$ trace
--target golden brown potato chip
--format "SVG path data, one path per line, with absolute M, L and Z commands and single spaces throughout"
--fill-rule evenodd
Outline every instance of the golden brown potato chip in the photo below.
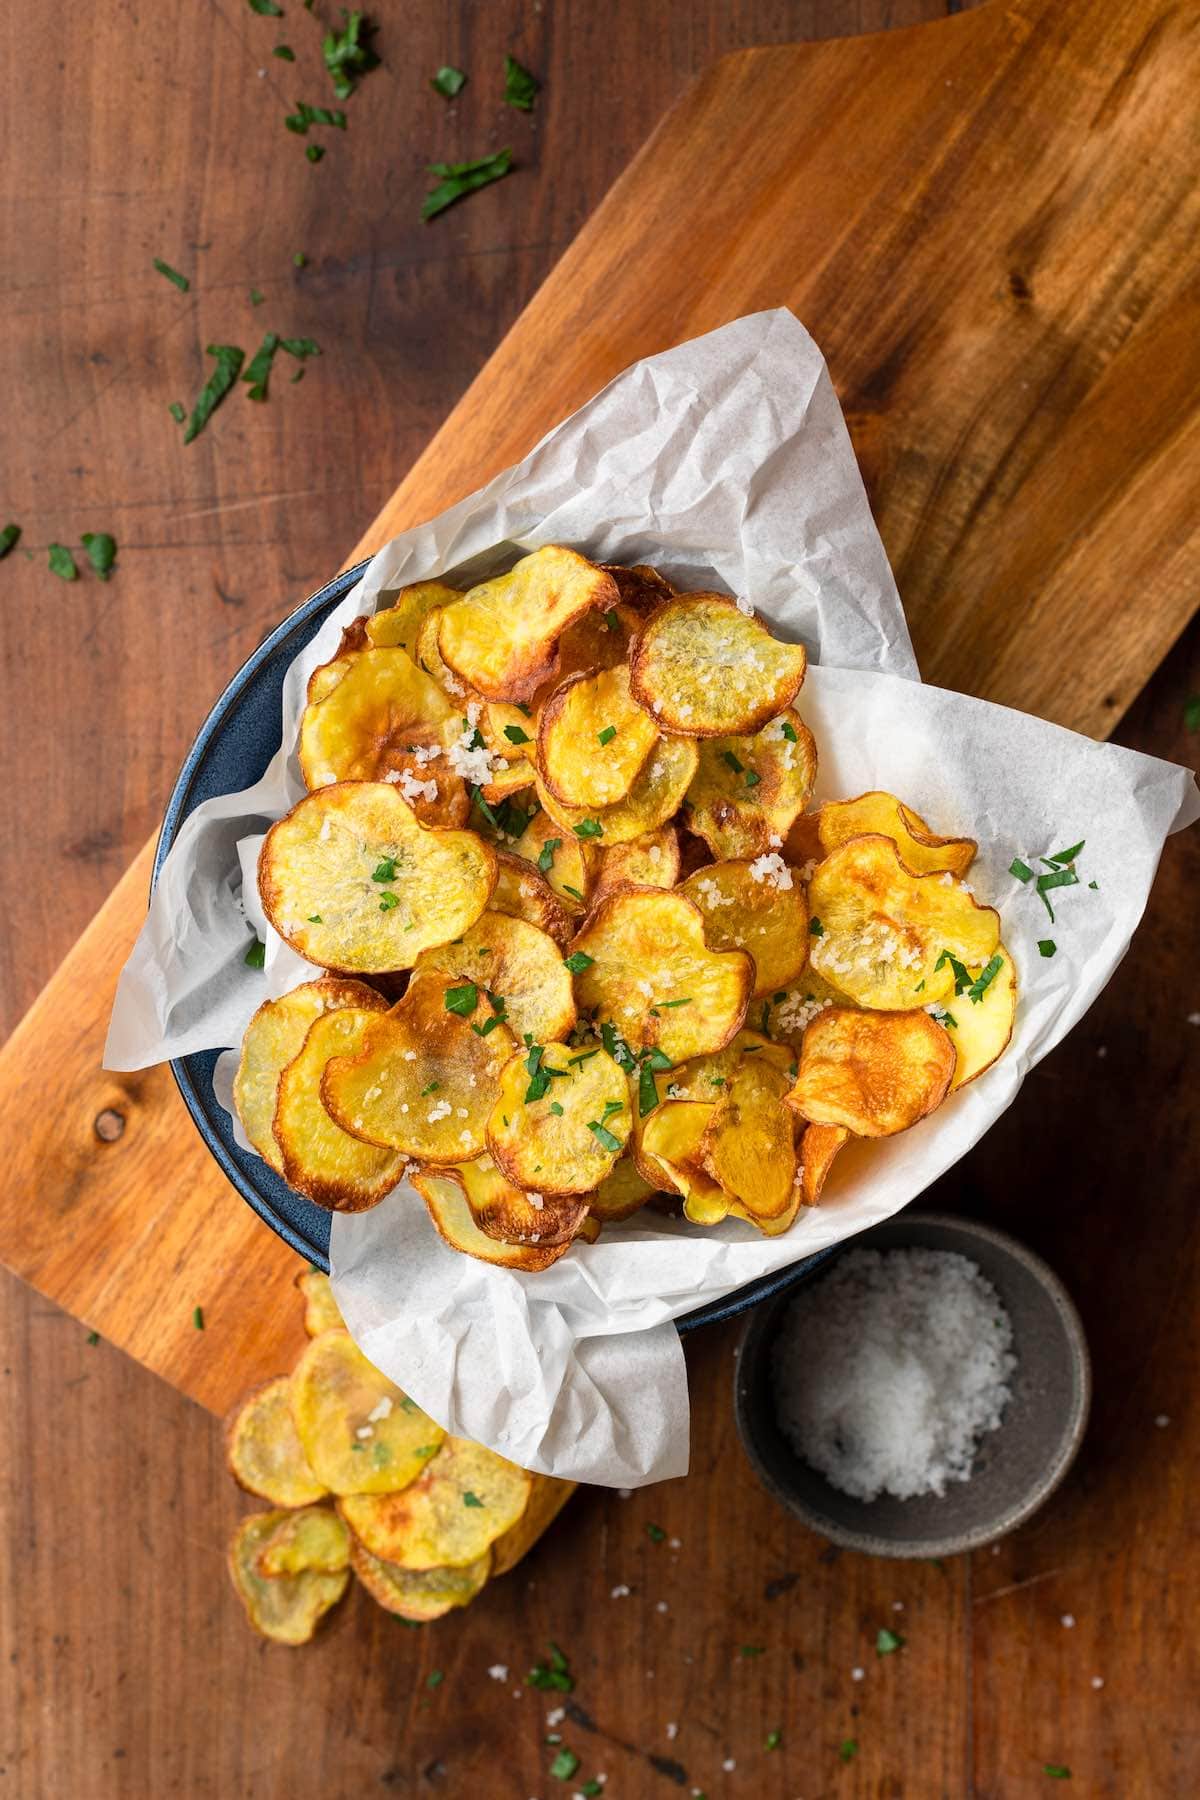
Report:
M 513 703 L 493 700 L 483 702 L 478 722 L 478 727 L 489 749 L 509 759 L 532 762 L 536 749 L 537 722 L 532 705 L 520 706 Z
M 542 779 L 551 793 L 567 806 L 584 808 L 609 806 L 624 798 L 659 739 L 658 730 L 646 712 L 631 698 L 627 663 L 614 668 L 569 676 L 554 692 L 541 709 L 538 722 L 537 760 Z
M 882 1009 L 898 1009 L 919 1003 L 941 1002 L 953 993 L 955 982 L 951 957 L 970 967 L 984 966 L 999 943 L 999 917 L 993 909 L 982 906 L 948 874 L 913 875 L 903 866 L 892 839 L 874 834 L 849 840 L 828 855 L 814 871 L 808 889 L 814 936 L 810 948 L 810 964 L 862 1005 Z
M 699 1162 L 722 1189 L 756 1221 L 783 1215 L 791 1201 L 797 1166 L 793 1115 L 782 1104 L 789 1087 L 789 1078 L 762 1055 L 743 1058 L 725 1089 L 705 1130 L 698 1153 Z
M 999 944 L 995 956 L 1000 959 L 999 966 L 988 982 L 978 1003 L 970 999 L 970 989 L 949 1001 L 948 1013 L 955 1020 L 949 1034 L 957 1055 L 951 1086 L 951 1092 L 975 1079 L 996 1061 L 1007 1047 L 1012 1034 L 1017 1001 L 1017 982 L 1015 968 L 1003 944 Z M 983 970 L 974 967 L 968 972 L 977 980 L 982 976 Z
M 502 1018 L 519 1039 L 529 1033 L 537 1043 L 566 1038 L 576 1023 L 576 1009 L 570 972 L 564 965 L 561 947 L 544 931 L 525 920 L 490 909 L 455 942 L 430 951 L 419 959 L 414 973 L 423 979 L 436 973 L 445 987 L 460 995 L 460 1007 L 467 1005 L 461 984 L 474 985 L 477 1002 L 486 994 L 503 1001 Z
M 742 1026 L 754 980 L 753 963 L 743 951 L 710 951 L 705 942 L 703 917 L 693 902 L 680 892 L 646 888 L 620 890 L 596 907 L 572 942 L 572 957 L 587 956 L 591 962 L 575 976 L 578 1004 L 598 1020 L 611 1022 L 627 1043 L 636 1050 L 656 1046 L 673 1062 L 719 1050 Z
M 689 593 L 667 601 L 653 613 L 635 640 L 630 661 L 633 695 L 664 730 L 703 738 L 753 733 L 790 704 L 803 682 L 806 668 L 805 648 L 776 640 L 752 613 L 741 611 L 734 601 L 714 593 Z
M 364 1356 L 347 1332 L 326 1331 L 310 1341 L 291 1376 L 290 1403 L 296 1430 L 312 1469 L 334 1494 L 381 1494 L 398 1490 L 416 1480 L 441 1445 L 446 1433 Z
M 539 810 L 530 819 L 523 833 L 512 846 L 513 853 L 534 864 L 569 912 L 579 914 L 586 906 L 598 853 L 585 841 L 576 837 L 570 828 L 557 824 L 545 810 Z
M 699 1102 L 712 1105 L 721 1099 L 744 1055 L 761 1056 L 793 1080 L 795 1069 L 794 1055 L 787 1046 L 773 1043 L 757 1032 L 742 1029 L 730 1043 L 717 1052 L 696 1057 L 681 1063 L 667 1073 L 653 1073 L 658 1100 Z M 657 1186 L 659 1176 L 657 1168 L 646 1157 L 641 1147 L 645 1121 L 653 1115 L 653 1108 L 644 1115 L 635 1102 L 635 1124 L 630 1143 L 631 1154 L 642 1176 Z M 642 1081 L 638 1082 L 634 1101 L 640 1097 Z
M 522 758 L 510 762 L 505 761 L 494 766 L 488 778 L 481 786 L 483 797 L 492 805 L 498 805 L 522 793 L 529 787 L 531 778 L 531 765 Z
M 686 795 L 686 814 L 690 829 L 705 841 L 716 858 L 750 858 L 780 850 L 786 837 L 790 848 L 782 852 L 786 860 L 794 863 L 789 833 L 810 796 L 816 774 L 817 758 L 814 737 L 794 711 L 787 711 L 753 736 L 733 736 L 706 740 L 701 744 L 698 768 Z
M 948 872 L 960 879 L 964 878 L 978 850 L 977 842 L 968 838 L 947 838 L 936 835 L 921 817 L 890 793 L 873 790 L 849 801 L 825 803 L 815 816 L 820 845 L 819 858 L 850 839 L 870 834 L 885 835 L 895 843 L 901 862 L 914 874 Z
M 657 570 L 646 564 L 625 565 L 603 564 L 603 568 L 611 575 L 616 583 L 622 602 L 633 608 L 649 610 L 675 595 L 677 591 L 671 582 Z
M 638 838 L 655 830 L 675 815 L 695 772 L 698 755 L 694 742 L 687 738 L 662 736 L 643 765 L 626 796 L 611 806 L 591 809 L 568 807 L 551 794 L 539 777 L 535 783 L 536 796 L 548 815 L 566 834 L 572 833 L 600 850 Z
M 320 1270 L 312 1269 L 300 1273 L 295 1282 L 305 1301 L 305 1329 L 308 1336 L 314 1337 L 327 1330 L 345 1328 L 345 1324 L 333 1294 L 329 1276 Z
M 728 1216 L 741 1219 L 753 1225 L 763 1236 L 772 1237 L 785 1234 L 791 1227 L 799 1213 L 802 1203 L 800 1186 L 795 1186 L 788 1206 L 783 1213 L 770 1218 L 754 1215 L 736 1201 L 730 1204 Z
M 714 863 L 688 878 L 679 890 L 695 903 L 703 915 L 706 942 L 715 950 L 743 949 L 753 957 L 755 968 L 754 998 L 761 998 L 784 988 L 798 977 L 808 957 L 808 914 L 803 887 L 794 871 L 788 868 L 777 853 L 748 862 L 743 860 Z
M 530 1496 L 521 1518 L 494 1543 L 492 1551 L 493 1558 L 492 1575 L 498 1576 L 508 1572 L 519 1562 L 550 1525 L 575 1490 L 576 1483 L 540 1474 L 532 1474 Z
M 719 1223 L 729 1212 L 730 1198 L 700 1161 L 705 1133 L 717 1109 L 716 1104 L 671 1099 L 658 1107 L 645 1121 L 641 1133 L 641 1153 L 648 1164 L 658 1170 L 658 1184 L 684 1197 L 684 1216 L 694 1223 L 706 1225 Z
M 826 853 L 820 839 L 820 811 L 812 812 L 803 812 L 796 817 L 786 832 L 783 853 L 789 863 L 801 869 L 805 880 L 810 878 L 812 870 L 808 865 L 820 863 Z
M 322 1498 L 329 1490 L 311 1469 L 292 1420 L 290 1405 L 290 1377 L 282 1376 L 262 1384 L 245 1396 L 225 1422 L 226 1459 L 233 1477 L 243 1489 L 280 1507 L 304 1507 Z
M 483 1446 L 449 1436 L 417 1481 L 397 1493 L 346 1496 L 339 1501 L 339 1510 L 360 1542 L 374 1555 L 408 1570 L 463 1567 L 476 1561 L 522 1517 L 531 1495 L 532 1475 Z
M 461 598 L 461 592 L 437 580 L 416 582 L 398 591 L 394 603 L 363 620 L 363 634 L 366 642 L 375 647 L 402 648 L 415 658 L 420 630 L 430 613 Z
M 605 1179 L 621 1152 L 632 1128 L 629 1087 L 621 1067 L 602 1049 L 575 1050 L 558 1042 L 519 1051 L 504 1069 L 487 1128 L 487 1147 L 493 1160 L 509 1179 L 527 1192 L 539 1195 L 588 1195 Z
M 442 609 L 434 609 L 424 618 L 418 630 L 415 655 L 419 667 L 434 679 L 438 686 L 454 704 L 461 706 L 472 701 L 482 704 L 481 697 L 444 662 L 439 647 L 439 635 Z
M 631 1155 L 625 1155 L 618 1160 L 605 1180 L 587 1197 L 588 1209 L 593 1218 L 604 1223 L 618 1222 L 631 1216 L 641 1208 L 657 1187 L 657 1178 L 652 1182 L 643 1176 Z
M 591 1197 L 533 1195 L 512 1184 L 487 1155 L 454 1171 L 462 1185 L 475 1222 L 486 1235 L 503 1244 L 555 1244 L 572 1242 L 582 1224 Z
M 284 1178 L 291 1187 L 327 1209 L 341 1211 L 366 1210 L 378 1203 L 402 1178 L 406 1159 L 391 1149 L 382 1149 L 345 1131 L 329 1113 L 323 1098 L 323 1080 L 330 1060 L 357 1056 L 365 1045 L 371 1023 L 381 1023 L 387 1014 L 357 1009 L 344 1009 L 318 1018 L 310 1028 L 298 1056 L 281 1072 L 273 1129 L 282 1157 Z
M 841 1125 L 857 1137 L 887 1137 L 912 1126 L 937 1108 L 945 1097 L 954 1072 L 955 1054 L 949 1033 L 921 1009 L 885 1013 L 827 1008 L 809 1026 L 801 1049 L 798 1076 L 786 1102 L 813 1124 Z
M 552 666 L 559 637 L 570 623 L 591 608 L 613 608 L 619 596 L 612 578 L 572 550 L 550 544 L 522 558 L 509 573 L 477 585 L 439 614 L 438 644 L 443 661 L 485 698 L 521 702 L 529 699 Z
M 303 799 L 268 831 L 259 857 L 259 887 L 265 912 L 277 931 L 310 962 L 349 972 L 393 971 L 412 967 L 422 950 L 458 938 L 484 911 L 496 877 L 495 852 L 472 831 L 426 829 L 393 784 L 354 782 L 321 788 Z
M 310 1641 L 322 1616 L 340 1599 L 350 1578 L 348 1569 L 335 1573 L 307 1569 L 300 1574 L 269 1577 L 260 1574 L 256 1565 L 260 1552 L 287 1514 L 278 1511 L 248 1515 L 236 1528 L 227 1558 L 231 1578 L 253 1628 L 265 1637 L 281 1644 L 300 1645 Z
M 856 1003 L 813 969 L 810 963 L 796 982 L 783 992 L 781 998 L 774 994 L 765 1005 L 765 1028 L 770 1037 L 798 1049 L 809 1024 L 825 1008 L 831 1006 L 853 1008 Z
M 326 978 L 302 984 L 276 999 L 265 1001 L 253 1016 L 243 1037 L 240 1060 L 233 1086 L 233 1097 L 238 1116 L 254 1149 L 277 1173 L 283 1174 L 282 1158 L 274 1136 L 273 1127 L 280 1073 L 299 1054 L 312 1022 L 324 1013 L 352 1006 L 364 1010 L 385 1010 L 385 1002 L 361 981 Z
M 844 1126 L 827 1124 L 808 1123 L 804 1129 L 800 1144 L 800 1194 L 802 1205 L 817 1206 L 824 1185 L 836 1156 L 852 1135 Z
M 549 935 L 561 949 L 565 949 L 574 928 L 572 915 L 537 868 L 524 858 L 506 850 L 497 850 L 497 881 L 491 897 L 490 910 L 524 920 Z
M 591 897 L 592 906 L 621 886 L 645 886 L 671 888 L 678 882 L 680 870 L 680 851 L 678 833 L 673 825 L 665 824 L 653 831 L 601 851 L 599 857 L 599 872 Z
M 499 1076 L 514 1046 L 513 1037 L 484 993 L 434 970 L 413 977 L 404 999 L 363 1034 L 358 1056 L 337 1059 L 326 1071 L 321 1096 L 333 1119 L 361 1140 L 426 1161 L 453 1163 L 475 1159 L 484 1149 L 484 1130 Z
M 432 1222 L 441 1237 L 451 1248 L 493 1265 L 531 1273 L 539 1272 L 561 1258 L 571 1246 L 571 1239 L 564 1239 L 554 1243 L 508 1243 L 493 1238 L 480 1229 L 468 1202 L 460 1170 L 428 1168 L 413 1176 L 413 1184 L 424 1200 Z
M 490 1548 L 474 1561 L 458 1568 L 440 1568 L 425 1570 L 408 1570 L 374 1556 L 352 1537 L 351 1557 L 354 1573 L 372 1598 L 386 1610 L 415 1623 L 431 1621 L 471 1602 L 487 1583 L 494 1554 Z
M 288 1512 L 263 1543 L 256 1560 L 257 1573 L 272 1578 L 296 1575 L 308 1570 L 336 1573 L 348 1568 L 350 1560 L 350 1533 L 338 1514 L 328 1507 L 310 1506 L 297 1511 Z

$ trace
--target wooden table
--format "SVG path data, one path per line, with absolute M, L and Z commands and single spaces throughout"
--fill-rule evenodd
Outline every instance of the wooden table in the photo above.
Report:
M 996 1216 L 1046 1252 L 1072 1284 L 1091 1332 L 1099 1379 L 1095 1423 L 1076 1477 L 1051 1507 L 996 1555 L 916 1570 L 831 1555 L 762 1497 L 740 1459 L 728 1409 L 731 1333 L 709 1332 L 693 1348 L 694 1474 L 626 1502 L 595 1492 L 577 1498 L 526 1568 L 473 1613 L 412 1635 L 357 1598 L 326 1642 L 299 1656 L 253 1644 L 220 1574 L 221 1542 L 237 1509 L 210 1419 L 6 1277 L 3 1641 L 14 1671 L 0 1715 L 0 1779 L 26 1795 L 554 1792 L 539 1697 L 510 1691 L 549 1635 L 569 1649 L 579 1682 L 567 1739 L 613 1794 L 732 1793 L 749 1780 L 792 1794 L 1025 1795 L 1045 1788 L 1044 1763 L 1069 1763 L 1085 1793 L 1190 1792 L 1200 1770 L 1186 1699 L 1196 1675 L 1186 1603 L 1187 1497 L 1197 1125 L 1182 1101 L 1197 1055 L 1192 933 L 1196 844 L 1171 843 L 1144 933 L 1096 1009 L 935 1200 Z M 14 367 L 1 467 L 25 472 L 5 502 L 33 546 L 114 529 L 124 553 L 112 584 L 58 588 L 37 562 L 6 562 L 6 762 L 19 823 L 5 865 L 4 1003 L 12 1024 L 152 827 L 175 766 L 209 698 L 286 605 L 328 573 L 674 92 L 731 44 L 915 20 L 937 9 L 695 6 L 647 22 L 632 6 L 591 18 L 458 8 L 448 22 L 384 20 L 384 64 L 350 103 L 351 130 L 314 169 L 279 120 L 294 91 L 318 99 L 309 20 L 169 11 L 144 30 L 84 8 L 63 21 L 63 70 L 33 60 L 20 106 L 30 152 L 0 190 L 0 216 L 23 247 L 1 333 Z M 954 294 L 938 294 L 929 237 L 954 159 L 935 156 L 894 225 L 927 260 L 907 297 L 842 286 L 824 295 L 837 378 L 928 671 L 994 693 L 1042 636 L 1038 607 L 1061 609 L 1064 641 L 1103 631 L 1111 680 L 1082 691 L 1064 671 L 1099 665 L 1082 652 L 1038 663 L 1039 709 L 1107 729 L 1190 612 L 1176 499 L 1194 421 L 1185 401 L 1196 340 L 1168 247 L 1190 222 L 1182 204 L 1156 223 L 1158 265 L 1112 260 L 1124 240 L 1104 147 L 1163 112 L 1159 201 L 1169 198 L 1175 105 L 1188 103 L 1173 21 L 1150 6 L 1113 8 L 1093 31 L 1117 73 L 1102 89 L 1065 25 L 1045 45 L 1043 89 L 1019 74 L 1034 7 L 1004 9 L 979 86 L 958 100 L 960 165 L 988 105 L 1040 132 L 1049 106 L 1087 103 L 1092 134 L 1082 169 L 1039 171 L 1053 197 L 1010 251 L 1000 294 L 1013 360 L 938 482 L 911 466 L 937 435 L 905 377 L 929 355 Z M 278 1245 L 254 1226 L 252 1252 L 207 1301 L 210 1330 L 181 1344 L 180 1295 L 159 1286 L 137 1296 L 136 1352 L 211 1403 L 295 1328 L 220 1302 L 280 1268 Z M 259 412 L 233 401 L 186 453 L 162 409 L 199 386 L 204 341 L 253 342 L 267 325 L 320 339 L 327 356 Z M 760 254 L 767 301 L 775 221 L 737 210 L 737 166 L 709 166 L 723 231 L 695 247 L 697 282 L 674 335 L 711 323 L 727 253 Z M 424 229 L 415 221 L 421 160 L 474 154 L 512 139 L 525 171 Z M 1120 723 L 1120 740 L 1186 759 L 1183 700 L 1199 684 L 1193 631 Z M 1098 246 L 1072 355 L 1063 338 L 1051 223 L 1084 181 Z M 789 63 L 782 99 L 829 121 L 854 102 L 868 45 Z M 581 310 L 570 374 L 578 400 L 612 369 L 600 298 Z M 500 116 L 494 74 L 509 47 L 547 79 L 537 112 Z M 452 432 L 424 459 L 421 491 L 451 497 L 490 471 L 458 460 Z M 995 318 L 980 299 L 946 350 L 966 381 Z M 451 113 L 411 77 L 448 60 L 475 77 Z M 718 95 L 710 78 L 672 124 L 674 170 Z M 528 447 L 488 398 L 491 467 Z M 1030 596 L 1007 644 L 988 637 L 995 595 Z M 658 348 L 651 308 L 642 324 L 623 310 L 621 347 Z M 1077 498 L 1082 467 L 1087 502 L 1047 538 L 1057 484 Z M 1057 473 L 1037 433 L 1048 416 L 1072 426 Z M 156 253 L 196 276 L 185 298 L 147 270 Z M 52 1218 L 73 1196 L 53 1181 L 19 1200 Z M 927 85 L 942 40 L 923 38 L 904 54 Z M 874 1632 L 900 1618 L 906 1651 L 877 1661 Z M 180 1270 L 188 1268 L 189 1194 L 173 1195 Z M 903 359 L 880 362 L 902 304 L 911 329 Z M 279 36 L 295 42 L 304 77 L 266 53 Z M 80 1021 L 98 1004 L 84 965 L 76 978 Z M 1143 422 L 1136 468 L 1125 453 L 1131 413 Z M 512 392 L 540 379 L 513 351 Z M 752 85 L 761 73 L 745 58 L 722 75 Z M 651 1543 L 646 1523 L 660 1522 L 681 1548 Z M 952 597 L 982 595 L 966 626 Z M 594 227 L 574 256 L 603 254 Z M 1081 597 L 1080 558 L 1100 576 Z M 1024 365 L 1044 385 L 1023 401 Z

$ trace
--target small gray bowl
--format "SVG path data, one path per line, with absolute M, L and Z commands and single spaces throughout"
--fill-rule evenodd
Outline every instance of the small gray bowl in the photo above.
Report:
M 1018 1366 L 1011 1381 L 1012 1395 L 999 1428 L 982 1438 L 970 1480 L 948 1484 L 945 1495 L 900 1500 L 886 1494 L 869 1503 L 844 1495 L 794 1453 L 776 1424 L 771 1363 L 774 1344 L 788 1307 L 805 1304 L 805 1294 L 833 1268 L 833 1257 L 783 1295 L 758 1307 L 751 1315 L 738 1346 L 734 1390 L 735 1416 L 743 1445 L 762 1483 L 786 1508 L 814 1530 L 841 1547 L 881 1556 L 922 1559 L 952 1555 L 985 1546 L 1027 1520 L 1063 1480 L 1083 1439 L 1091 1398 L 1090 1360 L 1079 1315 L 1061 1283 L 1042 1260 L 1008 1235 L 972 1220 L 931 1213 L 905 1213 L 848 1241 L 835 1255 L 855 1247 L 885 1250 L 916 1247 L 960 1253 L 973 1261 L 998 1292 L 1010 1317 Z

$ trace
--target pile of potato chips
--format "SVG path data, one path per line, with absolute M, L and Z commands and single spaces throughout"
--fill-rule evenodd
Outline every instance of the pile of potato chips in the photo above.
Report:
M 489 1579 L 514 1567 L 574 1491 L 573 1483 L 526 1472 L 482 1446 L 448 1435 L 363 1356 L 345 1329 L 326 1275 L 314 1270 L 299 1276 L 310 1342 L 291 1375 L 269 1381 L 246 1396 L 226 1423 L 227 1457 L 238 1484 L 274 1508 L 242 1519 L 229 1548 L 230 1575 L 256 1631 L 289 1646 L 305 1643 L 346 1590 L 352 1572 L 380 1606 L 413 1622 L 432 1620 L 473 1600 Z
M 267 833 L 258 870 L 264 912 L 284 939 L 328 974 L 262 1006 L 246 1032 L 234 1096 L 250 1142 L 293 1188 L 332 1210 L 369 1208 L 407 1175 L 448 1244 L 495 1264 L 535 1272 L 650 1200 L 704 1226 L 733 1215 L 777 1235 L 817 1198 L 838 1150 L 852 1137 L 883 1137 L 915 1124 L 1002 1054 L 1012 1032 L 1017 980 L 993 911 L 964 882 L 977 845 L 940 835 L 895 796 L 878 791 L 809 811 L 817 749 L 793 703 L 806 675 L 804 648 L 777 641 L 746 606 L 714 593 L 679 593 L 654 569 L 597 566 L 570 549 L 549 545 L 467 592 L 423 581 L 345 631 L 337 656 L 311 676 L 298 751 L 310 793 Z

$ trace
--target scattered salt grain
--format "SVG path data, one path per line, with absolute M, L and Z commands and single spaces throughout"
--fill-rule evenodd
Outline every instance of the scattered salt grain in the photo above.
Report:
M 1075 1617 L 1071 1613 L 1067 1613 L 1061 1616 L 1061 1625 L 1067 1629 L 1073 1629 L 1076 1623 Z
M 553 1729 L 565 1718 L 566 1714 L 565 1707 L 561 1706 L 548 1710 L 546 1714 L 546 1723 L 549 1728 Z
M 490 1677 L 494 1680 L 503 1682 L 507 1680 L 509 1671 L 507 1666 L 501 1663 L 497 1663 L 490 1666 L 487 1672 Z
M 1163 1428 L 1167 1427 L 1170 1423 L 1170 1417 L 1164 1413 L 1159 1413 L 1155 1418 L 1154 1422 L 1156 1427 Z
M 621 1583 L 613 1587 L 610 1594 L 610 1598 L 614 1600 L 629 1596 L 631 1592 L 630 1588 L 627 1584 Z
M 534 1191 L 528 1191 L 526 1197 L 530 1205 L 536 1210 L 542 1210 L 544 1207 L 544 1198 L 542 1194 Z
M 319 841 L 323 842 L 327 841 L 331 833 L 332 827 L 332 819 L 327 813 L 322 822 L 319 834 Z
M 356 1437 L 361 1440 L 364 1439 L 369 1439 L 375 1435 L 372 1427 L 368 1425 L 360 1426 L 356 1431 Z
M 656 1605 L 655 1609 L 658 1613 L 663 1614 L 667 1613 L 669 1609 L 667 1601 L 659 1601 Z
M 768 881 L 779 890 L 787 891 L 793 887 L 792 873 L 778 853 L 763 853 L 750 864 L 747 872 L 756 883 Z
M 372 1424 L 386 1420 L 393 1411 L 393 1402 L 390 1396 L 384 1395 L 379 1400 L 367 1416 L 368 1422 Z
M 1200 1011 L 1193 1011 L 1187 1015 L 1187 1024 L 1194 1026 L 1200 1026 Z
M 733 1772 L 736 1767 L 736 1760 L 731 1757 L 723 1760 L 722 1767 L 725 1772 Z
M 865 1669 L 861 1667 L 856 1667 L 851 1670 L 851 1677 L 852 1681 L 859 1682 L 865 1678 Z
M 892 1606 L 893 1611 L 900 1612 L 904 1610 L 904 1603 L 901 1601 L 894 1601 Z
M 1099 1676 L 1095 1676 L 1091 1678 L 1091 1684 L 1092 1688 L 1098 1690 L 1103 1688 L 1105 1684 L 1104 1678 Z
M 678 1724 L 674 1721 L 669 1721 L 665 1727 L 665 1735 L 669 1741 L 674 1741 L 678 1733 Z

